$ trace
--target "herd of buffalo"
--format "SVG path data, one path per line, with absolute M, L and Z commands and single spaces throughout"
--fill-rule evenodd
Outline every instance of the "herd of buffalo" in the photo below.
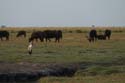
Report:
M 47 41 L 51 41 L 51 38 L 55 38 L 55 42 L 60 42 L 60 39 L 62 39 L 62 35 L 63 37 L 62 32 L 61 30 L 46 30 L 44 31 L 36 31 L 32 32 L 32 33 L 29 39 L 29 42 L 36 40 L 37 42 L 38 38 L 42 43 L 45 39 L 46 43 Z M 89 31 L 89 36 L 86 38 L 90 41 L 88 42 L 93 42 L 97 40 L 97 39 L 100 40 L 106 40 L 107 38 L 110 39 L 111 34 L 111 30 L 106 29 L 104 32 L 104 34 L 97 34 L 97 31 L 95 29 L 91 29 L 93 30 Z M 9 40 L 10 33 L 9 32 L 5 30 L 1 30 L 0 33 L 0 38 L 2 42 L 3 38 L 6 38 L 6 40 Z M 18 31 L 17 35 L 15 36 L 18 37 L 22 36 L 26 37 L 26 31 L 21 30 L 23 31 Z
M 55 38 L 55 42 L 59 42 L 60 40 L 61 38 L 62 40 L 62 31 L 60 30 L 46 30 L 44 31 L 37 31 L 32 33 L 30 39 L 29 37 L 29 42 L 33 41 L 35 38 L 36 42 L 38 38 L 42 43 L 44 40 L 45 39 L 47 43 L 48 40 L 51 41 L 50 39 L 53 38 Z
M 110 39 L 111 34 L 111 30 L 106 29 L 104 33 L 105 34 L 97 34 L 97 31 L 93 29 L 93 31 L 92 29 L 89 33 L 89 37 L 87 37 L 89 41 L 89 42 L 93 42 L 97 40 L 97 39 L 100 40 L 106 40 L 107 38 Z

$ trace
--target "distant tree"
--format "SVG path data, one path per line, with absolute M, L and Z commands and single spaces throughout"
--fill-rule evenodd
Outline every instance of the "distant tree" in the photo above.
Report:
M 1 28 L 5 28 L 7 26 L 3 25 L 2 24 Z

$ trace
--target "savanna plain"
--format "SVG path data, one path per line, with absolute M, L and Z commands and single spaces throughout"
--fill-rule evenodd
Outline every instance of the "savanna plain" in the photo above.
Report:
M 123 27 L 100 27 L 94 28 L 97 30 L 98 34 L 103 34 L 105 29 L 110 29 L 112 32 L 111 39 L 109 40 L 97 40 L 96 42 L 90 43 L 87 39 L 86 37 L 92 28 L 81 27 L 65 28 L 67 27 L 62 28 L 54 27 L 45 27 L 39 28 L 41 27 L 22 28 L 14 27 L 16 28 L 9 27 L 5 28 L 0 28 L 0 30 L 5 30 L 9 31 L 10 35 L 10 37 L 9 41 L 0 41 L 0 63 L 22 63 L 43 64 L 65 64 L 71 64 L 75 66 L 81 65 L 73 77 L 45 77 L 40 79 L 37 83 L 125 83 L 125 28 Z M 53 38 L 50 42 L 43 42 L 37 41 L 39 42 L 34 41 L 33 50 L 33 54 L 31 55 L 28 54 L 27 49 L 28 43 L 29 45 L 28 39 L 33 31 L 43 31 L 48 29 L 49 30 L 62 30 L 63 34 L 63 37 L 59 43 L 55 43 Z M 21 37 L 17 38 L 16 37 L 17 32 L 21 30 L 25 30 L 27 33 L 27 37 L 25 38 Z M 1 69 L 4 66 L 0 66 Z

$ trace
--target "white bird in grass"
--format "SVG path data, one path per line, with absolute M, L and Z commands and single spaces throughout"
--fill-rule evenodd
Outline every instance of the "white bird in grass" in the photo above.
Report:
M 33 42 L 31 41 L 28 46 L 28 52 L 31 56 L 32 52 Z

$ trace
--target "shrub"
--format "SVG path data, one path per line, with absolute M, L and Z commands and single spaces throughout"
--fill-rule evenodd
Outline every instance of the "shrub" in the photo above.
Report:
M 82 33 L 84 31 L 80 30 L 76 30 L 76 33 Z
M 68 31 L 69 33 L 73 33 L 73 31 Z

